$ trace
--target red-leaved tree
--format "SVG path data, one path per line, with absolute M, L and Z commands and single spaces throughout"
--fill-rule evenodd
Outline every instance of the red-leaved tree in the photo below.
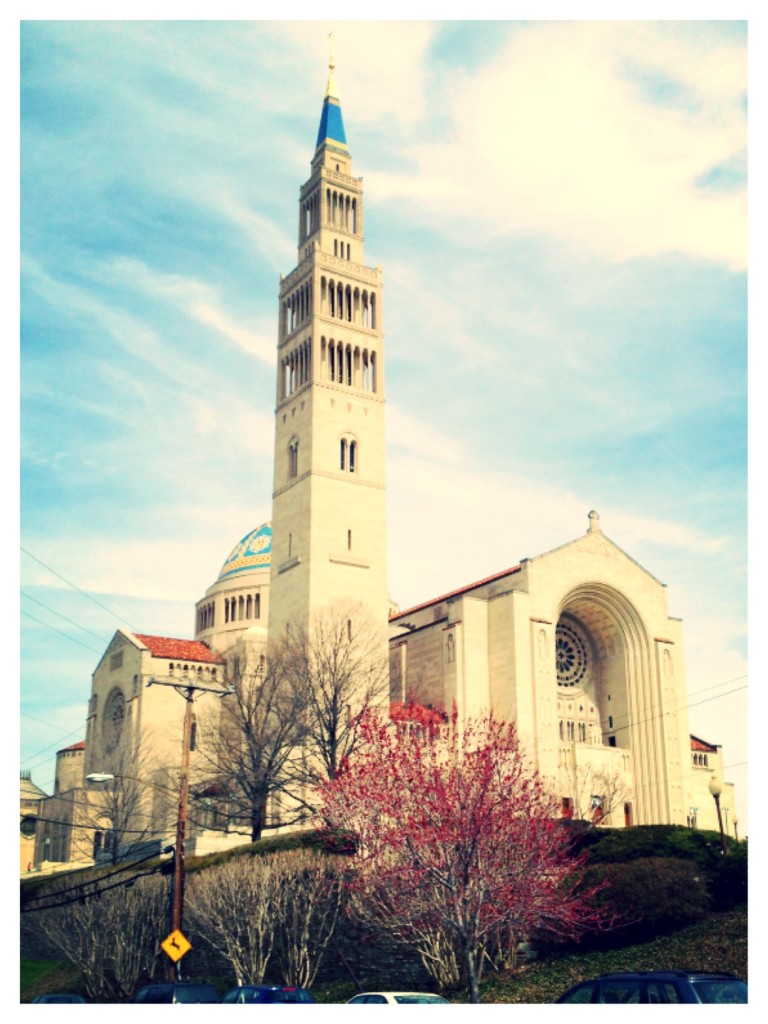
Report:
M 446 980 L 452 958 L 473 1002 L 478 1002 L 483 959 L 501 943 L 548 933 L 573 938 L 600 922 L 592 893 L 580 885 L 583 862 L 572 855 L 570 833 L 558 822 L 557 809 L 520 748 L 515 728 L 488 715 L 462 723 L 455 712 L 449 722 L 393 723 L 366 713 L 360 723 L 362 743 L 337 777 L 322 788 L 327 825 L 356 837 L 347 882 L 353 912 L 368 925 L 413 945 L 435 978 L 442 979 L 435 966 L 441 962 Z

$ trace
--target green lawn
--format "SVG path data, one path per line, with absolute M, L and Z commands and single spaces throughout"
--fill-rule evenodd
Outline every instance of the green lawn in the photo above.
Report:
M 30 1002 L 36 996 L 40 994 L 58 992 L 73 992 L 85 995 L 85 990 L 82 978 L 79 971 L 67 963 L 52 961 L 43 961 L 31 960 L 22 958 L 20 962 L 20 984 L 21 1002 Z
M 23 992 L 59 965 L 57 961 L 38 961 L 21 959 L 20 978 L 21 991 Z

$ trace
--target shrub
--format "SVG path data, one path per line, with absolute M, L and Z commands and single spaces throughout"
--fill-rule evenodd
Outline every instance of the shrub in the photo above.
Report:
M 720 911 L 733 909 L 738 906 L 747 902 L 748 892 L 748 855 L 747 842 L 730 844 L 728 856 L 720 858 L 716 869 L 710 877 L 710 890 L 714 903 L 714 908 Z
M 642 857 L 633 861 L 593 865 L 587 872 L 586 884 L 606 883 L 595 898 L 620 916 L 610 933 L 610 942 L 642 940 L 677 929 L 701 919 L 710 907 L 712 902 L 705 874 L 691 861 L 665 857 Z

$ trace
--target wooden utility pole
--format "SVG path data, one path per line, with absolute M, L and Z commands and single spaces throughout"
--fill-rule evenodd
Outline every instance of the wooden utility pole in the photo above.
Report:
M 185 700 L 185 710 L 183 726 L 182 753 L 178 809 L 176 827 L 171 915 L 171 936 L 178 934 L 183 935 L 183 922 L 185 875 L 185 865 L 184 861 L 189 790 L 189 770 L 192 724 L 192 708 L 197 690 L 214 693 L 221 698 L 231 691 L 190 682 L 180 682 L 174 679 L 160 679 L 153 677 L 148 681 L 147 686 L 156 685 L 172 686 Z M 168 975 L 170 981 L 180 980 L 181 973 L 180 957 L 171 962 Z

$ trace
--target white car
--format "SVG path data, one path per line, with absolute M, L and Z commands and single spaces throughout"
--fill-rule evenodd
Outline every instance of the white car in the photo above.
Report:
M 347 1004 L 377 1003 L 392 1004 L 428 1004 L 432 1003 L 449 1004 L 448 1000 L 441 996 L 435 994 L 414 992 L 370 992 L 360 994 L 347 1001 Z

